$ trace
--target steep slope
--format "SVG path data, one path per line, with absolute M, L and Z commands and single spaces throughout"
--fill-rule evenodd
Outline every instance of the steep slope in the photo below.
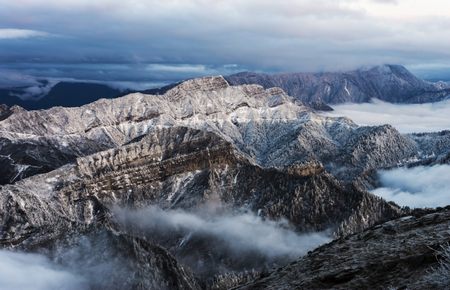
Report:
M 247 72 L 237 74 L 226 77 L 227 81 L 232 85 L 253 84 L 259 84 L 266 88 L 279 87 L 286 91 L 288 94 L 307 104 L 311 104 L 323 102 L 329 104 L 335 104 L 349 102 L 357 102 L 355 103 L 367 102 L 374 98 L 393 103 L 419 103 L 440 101 L 446 98 L 450 95 L 450 87 L 439 84 L 435 84 L 424 81 L 416 77 L 402 66 L 396 65 L 384 65 L 366 69 L 362 69 L 348 72 L 326 73 L 291 73 L 270 75 Z
M 379 289 L 448 289 L 450 281 L 448 273 L 442 272 L 441 276 L 433 274 L 439 266 L 438 259 L 443 259 L 438 254 L 442 246 L 447 248 L 450 241 L 450 207 L 436 212 L 405 217 L 378 225 L 367 230 L 332 242 L 315 250 L 292 264 L 264 275 L 244 286 L 237 287 L 237 289 Z M 448 282 L 444 286 L 440 280 Z
M 158 129 L 124 146 L 77 159 L 77 164 L 65 166 L 48 173 L 28 178 L 0 189 L 0 244 L 8 247 L 37 248 L 59 239 L 69 231 L 84 231 L 86 227 L 105 224 L 117 231 L 123 231 L 169 248 L 172 253 L 193 269 L 200 260 L 210 271 L 197 271 L 203 282 L 215 275 L 254 269 L 263 270 L 268 264 L 257 264 L 231 257 L 222 258 L 226 252 L 215 241 L 216 248 L 204 247 L 214 241 L 206 235 L 194 238 L 191 234 L 183 235 L 170 234 L 165 240 L 158 239 L 154 232 L 144 233 L 138 229 L 134 232 L 132 224 L 123 226 L 115 217 L 114 208 L 118 207 L 133 210 L 155 205 L 163 209 L 176 208 L 194 212 L 206 204 L 220 204 L 225 211 L 247 210 L 271 220 L 283 218 L 289 220 L 297 231 L 304 232 L 329 230 L 337 235 L 358 231 L 377 222 L 398 216 L 401 210 L 377 197 L 353 187 L 345 187 L 323 169 L 319 163 L 296 165 L 281 169 L 259 167 L 249 156 L 235 149 L 231 143 L 213 133 L 180 127 Z M 195 256 L 195 265 L 189 262 Z
M 4 242 L 10 238 L 21 241 L 37 230 L 50 228 L 55 232 L 71 223 L 92 224 L 95 220 L 97 211 L 114 205 L 140 207 L 156 204 L 164 208 L 193 208 L 210 199 L 218 198 L 233 208 L 246 207 L 272 218 L 286 217 L 301 230 L 323 230 L 329 228 L 338 229 L 342 222 L 342 230 L 346 232 L 361 228 L 377 220 L 392 216 L 398 212 L 396 208 L 388 205 L 380 199 L 353 188 L 346 189 L 318 164 L 313 163 L 288 167 L 284 169 L 261 168 L 243 154 L 234 150 L 230 143 L 211 133 L 181 127 L 158 130 L 138 141 L 125 146 L 78 159 L 76 165 L 68 165 L 46 174 L 35 176 L 2 188 L 1 201 Z M 374 216 L 373 220 L 353 220 L 355 215 Z
M 165 95 L 152 95 L 134 94 L 111 100 L 100 100 L 88 105 L 76 108 L 54 108 L 43 111 L 27 111 L 14 113 L 8 118 L 0 122 L 0 136 L 5 144 L 13 143 L 21 152 L 11 152 L 11 148 L 5 145 L 0 148 L 0 154 L 12 159 L 6 175 L 0 181 L 4 184 L 36 173 L 32 166 L 39 166 L 39 161 L 48 165 L 47 155 L 28 149 L 29 145 L 51 152 L 61 160 L 73 161 L 75 157 L 84 156 L 99 151 L 120 146 L 146 133 L 159 126 L 183 126 L 215 132 L 254 159 L 262 166 L 272 166 L 281 167 L 309 161 L 320 161 L 335 174 L 344 164 L 335 164 L 335 157 L 342 155 L 341 163 L 350 157 L 357 169 L 353 175 L 347 176 L 351 179 L 364 171 L 375 167 L 391 165 L 417 154 L 416 149 L 409 139 L 403 137 L 392 127 L 386 126 L 375 129 L 359 127 L 348 119 L 319 116 L 303 105 L 298 103 L 278 88 L 264 89 L 258 85 L 231 86 L 221 77 L 211 77 L 187 81 L 170 90 Z M 369 152 L 368 158 L 351 157 L 360 153 L 349 151 L 349 146 L 360 152 Z M 52 167 L 41 167 L 37 172 L 46 172 Z M 62 162 L 56 162 L 52 168 L 58 168 Z M 355 142 L 353 135 L 360 136 Z M 384 142 L 375 141 L 376 137 Z

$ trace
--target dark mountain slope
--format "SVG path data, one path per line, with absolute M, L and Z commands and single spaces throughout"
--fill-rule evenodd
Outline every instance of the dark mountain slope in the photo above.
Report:
M 0 89 L 0 104 L 11 106 L 17 105 L 26 109 L 30 110 L 45 109 L 57 106 L 68 107 L 75 107 L 84 105 L 95 101 L 102 98 L 116 98 L 130 93 L 132 91 L 125 91 L 114 88 L 107 85 L 94 83 L 70 82 L 59 82 L 52 87 L 48 93 L 34 100 L 33 99 L 23 100 L 17 96 L 24 92 L 22 88 L 8 89 Z
M 103 84 L 87 83 L 65 82 L 58 82 L 49 92 L 49 93 L 38 101 L 34 109 L 44 109 L 56 106 L 71 107 L 75 107 L 90 103 L 102 98 L 110 99 L 125 95 L 129 93 L 129 91 L 122 91 Z

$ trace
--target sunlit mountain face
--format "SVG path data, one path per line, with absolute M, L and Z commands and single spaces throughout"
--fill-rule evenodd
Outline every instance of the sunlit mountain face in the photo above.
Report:
M 66 0 L 0 1 L 0 289 L 344 289 L 450 289 L 450 64 L 449 60 L 450 6 L 446 1 L 378 0 L 327 0 L 163 1 L 76 1 Z

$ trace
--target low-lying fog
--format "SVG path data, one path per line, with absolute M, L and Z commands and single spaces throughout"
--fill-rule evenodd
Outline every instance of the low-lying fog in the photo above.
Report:
M 189 211 L 183 210 L 165 210 L 153 206 L 144 209 L 134 210 L 120 208 L 114 209 L 113 214 L 122 226 L 122 231 L 143 237 L 152 242 L 156 242 L 168 250 L 198 275 L 209 278 L 215 275 L 231 271 L 245 271 L 260 270 L 282 265 L 297 258 L 318 246 L 332 240 L 327 232 L 309 233 L 296 233 L 286 220 L 272 221 L 261 217 L 254 213 L 244 211 L 232 212 L 220 209 L 201 208 Z M 132 257 L 123 256 L 116 243 L 112 242 L 106 233 L 72 237 L 69 244 L 63 243 L 45 253 L 48 257 L 42 254 L 17 252 L 0 249 L 0 290 L 18 289 L 49 290 L 55 289 L 72 290 L 95 289 L 110 289 L 116 283 L 122 283 L 127 277 L 131 277 L 134 270 Z
M 133 228 L 145 236 L 158 242 L 165 241 L 165 246 L 182 261 L 197 273 L 208 275 L 214 275 L 220 273 L 225 269 L 235 271 L 258 269 L 276 264 L 280 265 L 295 259 L 320 245 L 331 241 L 330 235 L 325 232 L 309 233 L 296 233 L 286 220 L 275 221 L 263 218 L 251 212 L 221 212 L 220 210 L 210 211 L 206 209 L 197 209 L 193 211 L 177 210 L 163 210 L 154 206 L 135 211 L 116 209 L 115 214 L 121 224 L 128 229 Z
M 116 214 L 123 223 L 131 224 L 152 233 L 169 232 L 176 233 L 180 231 L 190 235 L 197 234 L 213 237 L 225 243 L 228 248 L 236 252 L 258 251 L 262 254 L 269 257 L 286 256 L 297 257 L 304 254 L 309 250 L 319 245 L 329 241 L 329 237 L 324 233 L 298 234 L 291 228 L 286 220 L 273 221 L 268 219 L 264 219 L 251 212 L 213 214 L 201 210 L 194 212 L 189 212 L 181 209 L 175 210 L 163 210 L 157 207 L 152 206 L 145 209 L 135 211 L 131 211 L 120 209 L 116 210 Z
M 404 206 L 408 206 L 412 208 L 427 207 L 441 207 L 450 205 L 450 165 L 436 165 L 434 166 L 422 166 L 411 168 L 398 168 L 390 170 L 386 170 L 378 172 L 382 187 L 376 189 L 371 192 L 389 201 L 393 201 L 399 205 Z
M 434 132 L 450 129 L 450 100 L 435 103 L 415 104 L 392 104 L 378 100 L 374 100 L 370 103 L 355 104 L 353 103 L 349 104 L 333 105 L 334 112 L 325 113 L 329 116 L 344 116 L 349 118 L 359 125 L 377 125 L 390 124 L 402 133 Z
M 27 290 L 58 290 L 56 289 L 71 290 L 88 289 L 83 278 L 63 269 L 44 256 L 39 254 L 34 254 L 15 252 L 4 250 L 0 250 L 0 290 L 20 289 Z

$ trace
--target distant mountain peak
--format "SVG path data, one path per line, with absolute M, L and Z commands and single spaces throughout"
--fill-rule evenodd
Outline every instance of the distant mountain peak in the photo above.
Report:
M 420 103 L 441 101 L 450 95 L 450 89 L 445 86 L 428 82 L 416 77 L 405 66 L 394 64 L 383 65 L 361 68 L 355 71 L 322 73 L 296 73 L 266 74 L 243 72 L 225 77 L 231 85 L 250 84 L 259 84 L 265 88 L 280 87 L 290 95 L 306 104 L 321 102 L 328 104 L 334 104 L 350 102 L 360 103 L 368 102 L 372 99 L 378 99 L 393 103 Z

